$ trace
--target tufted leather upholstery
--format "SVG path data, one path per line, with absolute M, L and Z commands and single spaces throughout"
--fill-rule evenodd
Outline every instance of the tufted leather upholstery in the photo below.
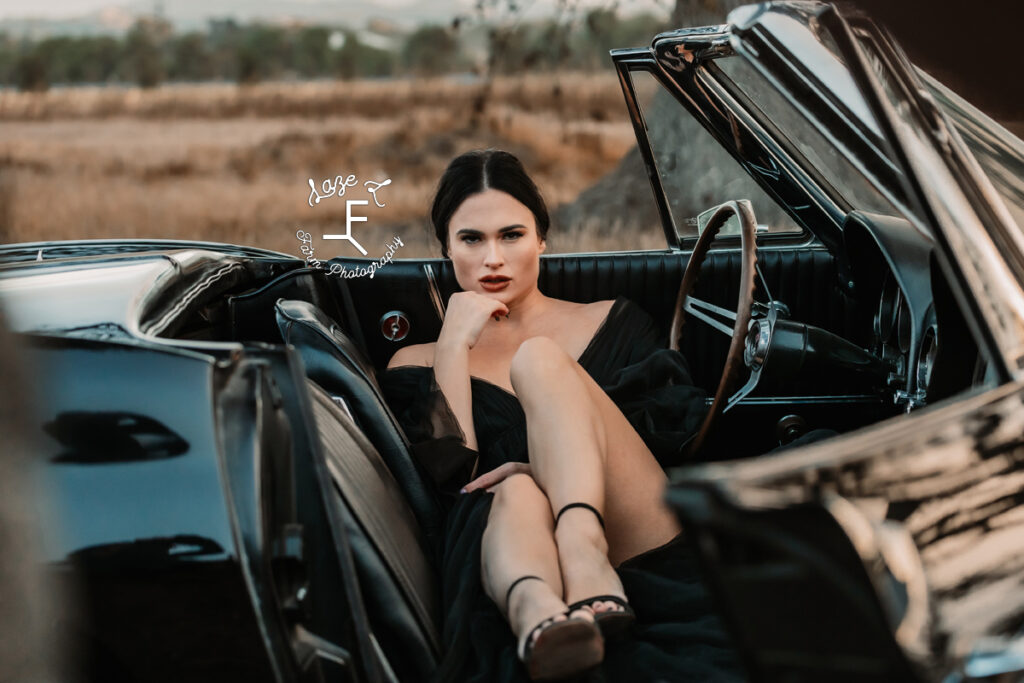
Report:
M 420 261 L 396 261 L 377 273 L 375 279 L 361 278 L 345 281 L 351 291 L 360 323 L 367 337 L 369 354 L 375 367 L 383 368 L 399 346 L 435 341 L 440 331 L 441 321 L 432 302 L 424 265 L 429 265 L 434 271 L 441 300 L 446 302 L 452 293 L 459 290 L 451 263 L 443 259 L 429 259 Z M 651 252 L 542 256 L 539 288 L 546 294 L 570 300 L 584 302 L 615 298 L 619 294 L 625 294 L 663 324 L 667 341 L 667 328 L 686 257 L 676 252 Z M 397 343 L 384 339 L 379 331 L 381 317 L 390 310 L 400 310 L 407 314 L 411 323 L 409 337 Z
M 646 310 L 661 327 L 665 342 L 687 256 L 680 252 L 654 251 L 646 252 L 541 256 L 540 290 L 547 294 L 569 300 L 587 302 L 625 295 Z M 433 267 L 441 300 L 446 301 L 458 288 L 450 261 L 440 259 L 418 261 L 396 261 L 379 271 L 373 280 L 366 278 L 348 280 L 362 329 L 366 331 L 368 351 L 375 367 L 383 368 L 399 346 L 435 341 L 442 325 L 431 299 L 423 264 Z M 828 252 L 811 246 L 783 249 L 759 250 L 758 258 L 774 297 L 790 305 L 793 319 L 817 325 L 841 335 L 855 336 L 854 303 L 839 290 L 835 260 Z M 698 384 L 709 389 L 717 385 L 729 339 L 702 324 L 687 325 L 682 347 Z M 732 309 L 738 295 L 739 255 L 734 251 L 712 251 L 703 265 L 696 295 Z M 411 324 L 409 336 L 398 343 L 385 340 L 378 331 L 380 318 L 391 309 L 406 312 Z M 788 385 L 784 390 L 803 391 L 800 385 Z

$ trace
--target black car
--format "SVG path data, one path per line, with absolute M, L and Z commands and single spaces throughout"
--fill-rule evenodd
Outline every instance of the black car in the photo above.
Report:
M 540 286 L 547 295 L 583 302 L 627 295 L 661 324 L 666 344 L 681 349 L 711 399 L 705 427 L 673 464 L 666 500 L 679 514 L 753 681 L 966 680 L 1020 670 L 1024 619 L 1024 467 L 1024 144 L 909 62 L 892 40 L 869 21 L 811 1 L 739 7 L 724 25 L 660 33 L 649 47 L 612 51 L 666 239 L 664 249 L 542 256 Z M 146 240 L 12 244 L 0 248 L 0 296 L 33 375 L 38 420 L 29 426 L 49 487 L 51 530 L 46 539 L 47 568 L 79 601 L 62 622 L 82 677 L 95 680 L 412 681 L 428 679 L 440 656 L 435 578 L 424 549 L 441 520 L 404 435 L 382 398 L 377 377 L 399 346 L 436 340 L 456 279 L 448 261 L 398 258 L 368 277 L 338 277 L 369 266 L 371 258 L 337 258 L 316 268 L 296 257 L 243 246 Z M 681 200 L 695 174 L 724 174 L 697 212 Z M 686 153 L 695 135 L 714 138 L 719 158 Z M 837 435 L 804 446 L 801 437 L 817 429 Z

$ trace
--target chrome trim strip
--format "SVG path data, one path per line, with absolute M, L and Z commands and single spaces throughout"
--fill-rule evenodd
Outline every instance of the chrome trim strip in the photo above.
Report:
M 142 329 L 145 334 L 151 336 L 157 336 L 165 330 L 188 306 L 193 300 L 219 280 L 235 271 L 244 269 L 243 264 L 236 262 L 230 262 L 222 266 L 202 280 L 195 284 L 189 291 L 185 292 L 174 306 L 164 313 L 161 318 Z
M 436 312 L 438 316 L 439 320 L 443 322 L 445 315 L 445 305 L 440 293 L 435 273 L 431 264 L 427 263 L 422 265 L 428 282 L 428 292 Z

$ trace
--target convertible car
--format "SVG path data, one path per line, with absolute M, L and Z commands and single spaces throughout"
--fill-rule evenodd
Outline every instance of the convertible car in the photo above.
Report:
M 666 502 L 678 513 L 751 681 L 967 681 L 1024 672 L 1024 375 L 1024 144 L 911 63 L 886 33 L 867 20 L 812 1 L 739 7 L 723 25 L 675 30 L 654 37 L 651 46 L 611 52 L 666 240 L 662 250 L 544 255 L 540 286 L 547 294 L 581 302 L 628 296 L 661 324 L 665 344 L 681 350 L 710 399 L 703 427 L 671 463 Z M 358 270 L 370 259 L 339 257 L 314 268 L 293 256 L 233 245 L 133 240 L 22 244 L 0 247 L 0 297 L 34 379 L 38 418 L 27 426 L 48 484 L 46 569 L 79 604 L 62 618 L 62 636 L 85 680 L 427 681 L 441 656 L 435 578 L 423 548 L 438 530 L 439 514 L 404 435 L 381 396 L 377 377 L 398 347 L 435 340 L 456 281 L 449 263 L 439 259 L 397 259 L 370 277 L 340 278 L 328 266 Z M 696 177 L 717 178 L 697 208 L 684 196 Z M 698 137 L 712 138 L 718 158 L 687 152 Z

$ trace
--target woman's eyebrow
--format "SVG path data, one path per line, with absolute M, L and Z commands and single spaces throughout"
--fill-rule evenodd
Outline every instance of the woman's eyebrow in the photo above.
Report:
M 472 228 L 463 228 L 456 231 L 456 236 L 464 234 L 478 235 L 482 234 L 482 231 Z M 499 234 L 518 229 L 525 229 L 526 225 L 518 224 L 503 227 L 498 230 Z

